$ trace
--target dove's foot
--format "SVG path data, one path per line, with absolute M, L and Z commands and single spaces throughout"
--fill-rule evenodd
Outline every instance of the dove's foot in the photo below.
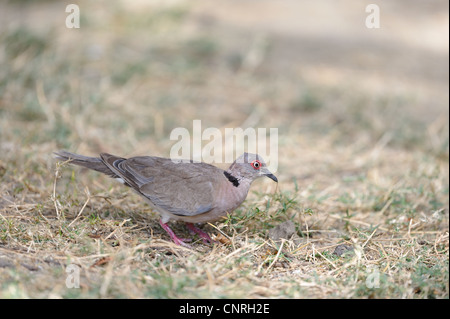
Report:
M 199 235 L 202 239 L 205 244 L 212 243 L 213 243 L 213 241 L 209 235 L 205 232 L 195 226 L 191 223 L 186 223 L 187 228 L 191 231 Z
M 191 241 L 188 239 L 179 238 L 168 225 L 162 222 L 162 220 L 160 220 L 160 224 L 163 229 L 168 233 L 172 240 L 175 244 L 189 248 L 191 248 L 191 246 L 184 242 L 187 241 Z

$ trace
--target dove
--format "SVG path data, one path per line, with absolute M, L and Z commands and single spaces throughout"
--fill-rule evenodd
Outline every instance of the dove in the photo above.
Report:
M 230 214 L 243 203 L 246 198 L 252 182 L 261 177 L 267 177 L 278 183 L 278 178 L 269 171 L 264 160 L 258 154 L 245 153 L 236 159 L 226 171 L 209 164 L 201 162 L 186 161 L 152 156 L 139 156 L 127 158 L 120 157 L 105 153 L 101 153 L 98 157 L 89 157 L 61 150 L 53 153 L 57 159 L 100 172 L 118 180 L 144 198 L 153 210 L 157 211 L 161 217 L 159 223 L 175 244 L 188 247 L 187 240 L 177 236 L 167 223 L 172 220 L 185 222 L 188 229 L 200 236 L 205 243 L 213 242 L 209 235 L 194 225 L 216 221 Z

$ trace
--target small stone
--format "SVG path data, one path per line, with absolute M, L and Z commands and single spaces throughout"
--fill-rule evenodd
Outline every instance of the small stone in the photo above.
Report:
M 295 234 L 296 234 L 295 224 L 290 220 L 287 221 L 282 223 L 269 230 L 269 238 L 273 240 L 274 241 L 278 241 L 282 239 L 286 239 L 289 240 Z
M 344 244 L 341 244 L 336 247 L 333 253 L 333 254 L 338 256 L 340 257 L 349 252 L 353 252 L 354 249 L 353 246 L 348 245 Z
M 11 262 L 5 259 L 1 258 L 0 259 L 0 268 L 14 268 L 14 264 Z

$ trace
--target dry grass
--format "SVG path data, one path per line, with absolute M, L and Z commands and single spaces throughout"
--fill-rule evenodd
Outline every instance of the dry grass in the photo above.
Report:
M 448 298 L 449 244 L 448 52 L 430 42 L 428 51 L 411 40 L 415 31 L 404 32 L 405 22 L 416 19 L 435 33 L 448 18 L 442 9 L 449 5 L 443 0 L 422 8 L 409 6 L 398 21 L 395 4 L 384 4 L 384 23 L 391 28 L 372 36 L 361 27 L 351 37 L 345 28 L 335 30 L 337 36 L 331 51 L 328 37 L 311 27 L 310 34 L 288 32 L 280 17 L 290 16 L 272 1 L 261 1 L 260 18 L 268 23 L 246 21 L 230 3 L 222 10 L 211 10 L 207 1 L 190 4 L 181 1 L 166 7 L 130 7 L 121 2 L 81 2 L 82 26 L 78 31 L 64 28 L 65 4 L 52 0 L 38 5 L 32 1 L 0 4 L 0 191 L 0 298 L 427 298 Z M 106 177 L 69 166 L 56 164 L 50 154 L 61 147 L 87 155 L 106 151 L 125 156 L 144 154 L 167 156 L 173 143 L 168 136 L 174 127 L 192 128 L 192 119 L 201 119 L 204 127 L 279 127 L 279 187 L 268 181 L 257 181 L 243 206 L 223 222 L 204 226 L 218 241 L 209 247 L 196 239 L 191 250 L 175 246 L 159 226 L 156 215 L 138 196 Z M 294 222 L 298 237 L 274 243 L 268 235 L 269 230 L 287 220 Z M 80 289 L 66 288 L 67 266 L 73 264 L 80 268 Z M 355 2 L 339 7 L 343 25 L 359 12 Z M 352 246 L 354 251 L 339 257 L 332 252 L 341 244 Z M 186 229 L 174 223 L 175 232 L 188 235 Z M 309 8 L 289 2 L 300 13 Z M 269 11 L 275 19 L 264 20 Z M 388 40 L 385 31 L 396 41 Z

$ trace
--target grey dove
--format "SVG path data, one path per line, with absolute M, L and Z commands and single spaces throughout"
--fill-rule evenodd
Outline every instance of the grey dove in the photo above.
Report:
M 252 182 L 259 177 L 267 176 L 277 183 L 277 178 L 269 171 L 263 159 L 258 154 L 245 153 L 235 160 L 227 170 L 223 170 L 212 165 L 204 163 L 178 161 L 165 158 L 149 156 L 142 156 L 132 157 L 128 159 L 104 153 L 100 154 L 100 157 L 89 157 L 61 150 L 54 153 L 57 159 L 65 161 L 70 160 L 71 164 L 82 166 L 105 174 L 116 179 L 136 192 L 148 201 L 151 207 L 161 214 L 160 224 L 176 244 L 186 246 L 185 240 L 178 237 L 168 225 L 169 220 L 177 220 L 185 222 L 189 230 L 196 233 L 206 242 L 213 242 L 208 234 L 194 226 L 194 223 L 202 223 L 215 221 L 234 211 L 245 200 Z

